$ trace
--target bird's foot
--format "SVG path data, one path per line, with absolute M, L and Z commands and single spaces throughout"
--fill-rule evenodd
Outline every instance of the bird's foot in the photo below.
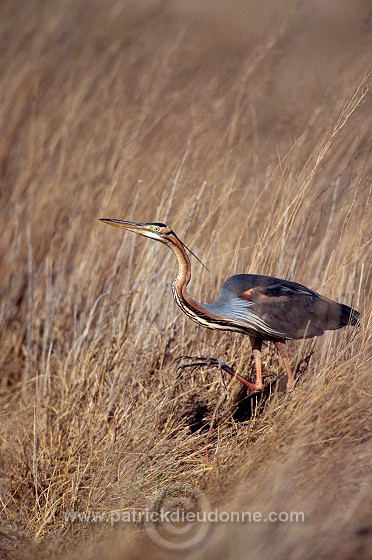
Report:
M 193 370 L 202 367 L 207 366 L 212 367 L 216 367 L 220 368 L 223 364 L 228 367 L 225 363 L 215 358 L 210 357 L 190 356 L 181 356 L 175 360 L 177 361 L 188 360 L 192 360 L 191 363 L 179 365 L 177 369 L 179 370 L 191 368 Z
M 186 359 L 194 361 L 192 363 L 188 364 L 179 365 L 177 369 L 180 370 L 190 368 L 194 370 L 198 368 L 207 366 L 212 367 L 216 367 L 219 369 L 228 373 L 239 381 L 244 385 L 252 392 L 256 392 L 261 390 L 263 386 L 259 386 L 248 381 L 243 377 L 237 373 L 229 366 L 224 362 L 215 358 L 209 357 L 180 356 L 177 360 L 178 361 Z

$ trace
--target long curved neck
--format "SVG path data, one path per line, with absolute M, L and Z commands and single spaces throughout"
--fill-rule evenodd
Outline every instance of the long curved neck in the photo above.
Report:
M 173 295 L 176 302 L 185 314 L 198 323 L 209 327 L 208 314 L 205 305 L 198 302 L 188 295 L 186 290 L 191 278 L 191 264 L 189 258 L 183 245 L 175 235 L 168 244 L 178 259 L 179 267 L 177 278 L 173 281 L 172 286 Z
M 179 266 L 179 269 L 177 277 L 172 284 L 172 287 L 174 291 L 182 302 L 185 298 L 190 301 L 190 299 L 186 292 L 186 288 L 190 281 L 191 277 L 191 265 L 190 260 L 183 245 L 175 236 L 172 240 L 172 243 L 168 244 L 168 245 L 175 254 L 177 258 Z
M 186 288 L 190 281 L 191 277 L 191 265 L 190 260 L 183 245 L 175 235 L 167 243 L 168 247 L 172 249 L 178 259 L 179 267 L 177 278 L 173 281 L 172 286 L 173 295 L 176 302 L 185 314 L 193 320 L 202 326 L 214 329 L 233 330 L 240 332 L 245 332 L 244 328 L 236 325 L 228 319 L 218 314 L 212 308 L 213 304 L 203 304 L 195 300 L 187 294 Z
M 199 302 L 189 296 L 186 290 L 187 286 L 191 279 L 191 263 L 184 247 L 178 237 L 174 236 L 168 246 L 176 255 L 178 262 L 178 273 L 177 277 L 172 283 L 173 296 L 177 304 L 188 317 L 197 323 L 206 327 L 216 328 L 214 319 L 221 319 L 207 311 L 208 305 Z

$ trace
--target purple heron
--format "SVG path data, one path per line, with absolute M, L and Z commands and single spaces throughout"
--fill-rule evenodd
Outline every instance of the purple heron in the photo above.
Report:
M 358 325 L 359 312 L 346 305 L 335 302 L 298 283 L 273 277 L 253 274 L 240 274 L 232 276 L 225 281 L 214 303 L 200 303 L 189 296 L 186 290 L 191 278 L 191 264 L 184 245 L 170 227 L 161 223 L 139 223 L 101 217 L 100 221 L 156 240 L 168 246 L 175 254 L 178 260 L 179 269 L 177 277 L 172 284 L 172 290 L 175 301 L 186 315 L 199 324 L 210 329 L 227 330 L 245 334 L 250 337 L 256 370 L 256 381 L 252 384 L 223 362 L 213 358 L 201 358 L 194 366 L 210 365 L 219 367 L 236 378 L 253 392 L 262 390 L 261 348 L 264 341 L 273 342 L 282 358 L 287 377 L 287 389 L 291 388 L 294 381 L 286 350 L 286 340 L 309 338 L 322 335 L 325 330 L 334 330 L 349 325 Z

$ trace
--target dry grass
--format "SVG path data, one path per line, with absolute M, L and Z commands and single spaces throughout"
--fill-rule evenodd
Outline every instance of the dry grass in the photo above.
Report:
M 371 279 L 371 130 L 367 43 L 372 26 L 366 2 L 302 2 L 249 2 L 142 2 L 70 0 L 44 2 L 11 0 L 2 2 L 0 79 L 1 267 L 1 458 L 2 558 L 74 555 L 102 558 L 174 557 L 151 543 L 140 524 L 74 524 L 64 519 L 64 512 L 117 512 L 145 508 L 154 491 L 180 482 L 201 488 L 213 505 L 227 511 L 304 511 L 305 524 L 218 524 L 199 547 L 184 553 L 191 558 L 247 558 L 291 558 L 367 558 L 372 548 L 370 459 Z M 211 354 L 224 359 L 249 376 L 249 342 L 242 336 L 198 329 L 174 306 L 169 286 L 176 270 L 175 257 L 161 245 L 110 229 L 95 219 L 101 216 L 168 223 L 212 271 L 210 275 L 193 260 L 192 296 L 211 302 L 224 278 L 236 272 L 254 272 L 290 278 L 361 310 L 362 327 L 325 334 L 320 340 L 290 345 L 291 357 L 300 375 L 294 394 L 285 398 L 279 382 L 281 367 L 270 347 L 263 356 L 266 379 L 271 382 L 270 398 L 258 407 L 233 380 L 223 387 L 218 371 L 177 372 L 174 359 L 183 354 Z M 209 464 L 205 463 L 204 434 L 215 413 Z

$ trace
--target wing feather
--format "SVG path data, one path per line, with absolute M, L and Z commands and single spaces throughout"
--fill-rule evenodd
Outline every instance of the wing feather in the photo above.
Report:
M 222 287 L 216 301 L 208 306 L 213 312 L 252 328 L 256 333 L 264 338 L 292 339 L 307 338 L 323 334 L 324 330 L 340 328 L 358 316 L 357 312 L 346 306 L 328 299 L 300 284 L 272 277 L 257 275 L 235 275 L 227 280 Z

